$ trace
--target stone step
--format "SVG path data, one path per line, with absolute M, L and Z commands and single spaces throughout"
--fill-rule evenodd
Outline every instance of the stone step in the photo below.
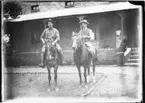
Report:
M 133 51 L 132 50 L 131 55 L 139 55 L 139 51 Z
M 132 52 L 139 52 L 139 50 L 133 50 L 131 49 Z
M 140 50 L 140 48 L 130 48 L 133 50 Z
M 139 57 L 139 55 L 130 55 L 130 59 L 138 59 Z
M 139 63 L 126 63 L 123 65 L 128 66 L 139 66 Z
M 130 55 L 130 59 L 139 59 L 139 55 L 137 55 L 133 54 L 135 55 Z
M 128 59 L 127 62 L 130 63 L 138 63 L 139 61 L 139 59 Z

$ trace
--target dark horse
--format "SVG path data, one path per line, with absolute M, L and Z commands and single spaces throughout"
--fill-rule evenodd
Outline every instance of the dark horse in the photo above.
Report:
M 93 77 L 95 77 L 95 64 L 97 63 L 95 63 L 97 59 L 97 56 L 96 58 L 92 57 L 91 53 L 89 52 L 87 47 L 85 45 L 85 41 L 86 43 L 85 39 L 81 39 L 79 35 L 78 37 L 78 34 L 73 32 L 72 38 L 73 42 L 73 43 L 72 47 L 74 51 L 73 55 L 74 57 L 74 61 L 78 70 L 78 72 L 80 80 L 80 84 L 82 84 L 81 72 L 81 68 L 79 67 L 83 66 L 84 68 L 84 73 L 85 85 L 86 85 L 89 78 L 87 78 L 87 70 L 88 72 L 88 77 L 90 77 L 90 65 L 92 61 L 93 69 Z M 93 78 L 93 82 L 95 82 L 95 78 Z
M 49 42 L 46 46 L 46 49 L 45 58 L 46 56 L 45 61 L 45 65 L 47 66 L 48 74 L 48 83 L 49 81 L 48 85 L 49 85 L 48 91 L 52 90 L 51 89 L 51 68 L 55 69 L 54 70 L 54 76 L 55 86 L 55 90 L 58 90 L 57 83 L 57 72 L 60 61 L 60 56 L 58 51 L 57 48 L 50 43 Z

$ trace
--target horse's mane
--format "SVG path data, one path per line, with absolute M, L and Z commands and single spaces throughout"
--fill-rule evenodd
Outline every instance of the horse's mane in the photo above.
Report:
M 54 45 L 52 48 L 51 46 L 51 52 L 54 54 L 52 55 L 58 56 L 58 51 L 56 47 Z M 59 57 L 54 57 L 57 58 Z
M 81 62 L 81 63 L 89 60 L 89 52 L 85 45 L 81 40 L 79 34 L 80 33 L 73 33 L 72 37 L 73 41 L 74 39 L 75 41 L 77 44 L 77 45 L 76 49 L 74 53 L 76 62 Z
M 55 56 L 58 56 L 58 51 L 56 47 L 54 46 L 52 46 L 48 47 L 47 45 L 46 50 L 46 55 L 49 55 L 47 54 L 49 50 L 50 53 L 48 54 L 52 54 L 51 55 L 56 58 L 59 58 Z

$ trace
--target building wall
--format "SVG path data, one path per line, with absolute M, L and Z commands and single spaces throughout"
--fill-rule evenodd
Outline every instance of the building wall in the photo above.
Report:
M 26 14 L 31 13 L 31 6 L 33 5 L 37 5 L 35 4 L 39 5 L 40 12 L 50 11 L 55 10 L 68 9 L 66 8 L 65 7 L 65 2 L 47 2 L 49 1 L 45 2 L 38 1 L 34 2 L 21 2 L 21 3 L 23 9 L 23 13 Z M 108 3 L 109 2 L 75 2 L 75 4 L 74 8 L 86 7 L 91 6 L 100 5 Z
M 123 24 L 124 28 L 124 32 L 125 30 L 124 35 L 128 36 L 127 37 L 128 43 L 128 47 L 132 47 L 130 48 L 135 47 L 139 47 L 139 39 L 142 39 L 137 37 L 139 37 L 139 27 L 140 29 L 139 22 L 139 11 L 136 9 L 137 10 L 133 9 L 135 10 L 130 10 L 126 11 L 126 14 L 124 20 L 124 26 Z
M 17 23 L 12 23 L 7 25 L 6 27 L 6 31 L 10 34 L 11 34 L 11 44 L 9 54 L 7 57 L 7 64 L 12 65 L 38 65 L 40 62 L 40 53 L 42 45 L 41 41 L 40 40 L 40 36 L 42 32 L 45 27 L 44 24 L 44 20 L 34 20 L 32 21 L 23 22 Z M 115 64 L 116 59 L 115 58 L 116 53 L 115 49 L 116 45 L 116 37 L 115 33 L 118 28 L 120 28 L 120 19 L 116 14 L 116 12 L 107 12 L 109 13 L 96 14 L 86 15 L 85 19 L 86 19 L 91 23 L 87 26 L 94 32 L 96 36 L 96 40 L 94 41 L 94 45 L 96 45 L 96 43 L 99 43 L 98 52 L 98 63 L 101 64 Z M 66 61 L 71 62 L 73 61 L 73 57 L 71 45 L 72 45 L 71 35 L 72 37 L 72 31 L 78 32 L 79 30 L 79 21 L 77 17 L 75 16 L 71 16 L 73 17 L 67 17 L 55 18 L 57 24 L 53 26 L 58 29 L 60 33 L 60 37 L 61 39 L 59 43 L 62 48 L 64 52 L 64 56 L 66 60 Z M 126 24 L 123 25 L 130 25 L 128 26 L 124 26 L 124 30 L 128 38 L 129 44 L 127 45 L 134 47 L 135 45 L 134 41 L 132 40 L 138 40 L 132 38 L 136 38 L 137 34 L 136 33 L 136 16 L 131 19 L 130 16 L 126 17 Z M 133 10 L 133 12 L 129 14 L 132 16 L 137 15 Z M 128 13 L 127 11 L 126 14 Z

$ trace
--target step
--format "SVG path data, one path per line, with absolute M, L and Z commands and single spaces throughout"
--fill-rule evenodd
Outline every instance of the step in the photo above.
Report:
M 130 55 L 130 59 L 139 59 L 139 56 L 137 55 Z
M 138 51 L 138 52 L 142 49 L 137 49 L 131 48 L 132 51 Z
M 132 50 L 131 55 L 139 55 L 139 51 L 133 51 Z
M 139 50 L 141 48 L 130 48 L 133 50 Z
M 126 63 L 123 65 L 128 66 L 139 66 L 141 64 L 137 63 Z
M 128 59 L 127 62 L 130 63 L 138 63 L 139 61 L 139 59 Z
M 139 56 L 137 55 L 133 56 L 129 55 L 131 56 L 128 58 L 133 59 L 139 59 Z

